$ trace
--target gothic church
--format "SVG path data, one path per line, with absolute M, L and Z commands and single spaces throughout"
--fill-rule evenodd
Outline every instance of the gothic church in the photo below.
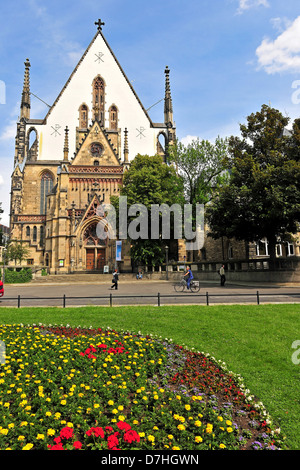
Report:
M 103 23 L 99 20 L 96 24 L 97 32 L 44 119 L 31 119 L 30 62 L 26 59 L 23 89 L 15 145 L 14 165 L 11 186 L 10 231 L 12 241 L 21 242 L 28 250 L 27 265 L 45 266 L 50 273 L 62 273 L 96 271 L 103 272 L 104 266 L 113 267 L 115 260 L 115 241 L 106 239 L 102 240 L 96 236 L 96 228 L 101 218 L 101 203 L 110 203 L 110 196 L 119 194 L 124 173 L 128 169 L 130 162 L 137 154 L 160 155 L 165 159 L 167 146 L 173 143 L 176 137 L 172 105 L 168 66 L 165 71 L 164 123 L 153 123 L 104 36 L 102 30 Z M 126 270 L 132 267 L 127 244 L 122 249 L 120 268 Z

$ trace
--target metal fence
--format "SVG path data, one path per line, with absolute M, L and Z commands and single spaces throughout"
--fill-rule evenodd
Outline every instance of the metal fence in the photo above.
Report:
M 220 294 L 216 293 L 210 294 L 207 292 L 203 294 L 190 293 L 184 294 L 163 294 L 159 293 L 150 295 L 114 295 L 112 294 L 104 296 L 79 296 L 69 296 L 65 295 L 58 297 L 30 297 L 18 295 L 17 297 L 4 297 L 0 299 L 0 306 L 3 301 L 13 301 L 18 308 L 24 305 L 23 301 L 43 301 L 45 300 L 58 301 L 59 306 L 66 308 L 67 306 L 67 301 L 76 300 L 76 301 L 85 300 L 94 301 L 104 299 L 107 305 L 111 307 L 115 305 L 117 300 L 125 299 L 129 301 L 131 299 L 154 299 L 153 304 L 159 307 L 161 306 L 164 299 L 172 299 L 177 298 L 182 300 L 176 303 L 179 304 L 186 304 L 188 300 L 194 304 L 201 304 L 201 297 L 203 300 L 202 304 L 209 306 L 214 298 L 221 298 L 221 300 L 227 298 L 249 298 L 254 299 L 252 303 L 259 305 L 262 301 L 264 297 L 282 298 L 285 297 L 292 298 L 294 303 L 299 302 L 300 293 L 278 293 L 275 294 L 255 292 L 256 293 Z M 122 305 L 135 305 L 134 302 L 128 302 Z M 166 305 L 174 305 L 174 301 L 170 303 L 166 303 Z M 45 307 L 50 305 L 41 305 Z M 232 303 L 240 303 L 238 302 L 229 302 Z M 25 305 L 29 307 L 33 305 Z M 74 304 L 68 306 L 72 307 Z M 274 299 L 273 302 L 268 303 L 274 303 Z

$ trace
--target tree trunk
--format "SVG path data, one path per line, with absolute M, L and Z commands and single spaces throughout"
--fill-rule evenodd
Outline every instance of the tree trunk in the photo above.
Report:
M 277 238 L 273 234 L 268 237 L 268 242 L 269 260 L 269 268 L 271 271 L 276 270 L 276 250 Z

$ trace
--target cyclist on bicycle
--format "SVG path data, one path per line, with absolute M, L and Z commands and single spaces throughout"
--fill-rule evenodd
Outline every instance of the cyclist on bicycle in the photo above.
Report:
M 190 283 L 193 278 L 193 275 L 191 270 L 189 266 L 187 266 L 187 269 L 185 275 L 184 273 L 184 278 L 187 284 L 187 289 L 190 289 Z

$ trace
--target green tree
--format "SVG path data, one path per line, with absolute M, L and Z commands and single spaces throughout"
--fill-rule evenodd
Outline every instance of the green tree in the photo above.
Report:
M 210 200 L 215 189 L 226 182 L 228 179 L 228 174 L 227 170 L 230 156 L 228 152 L 228 140 L 217 137 L 214 144 L 206 140 L 196 139 L 186 146 L 177 140 L 175 144 L 169 148 L 169 156 L 168 161 L 174 164 L 179 175 L 183 178 L 186 201 L 190 204 L 206 204 Z
M 276 109 L 263 105 L 260 111 L 249 116 L 246 124 L 240 126 L 242 138 L 232 136 L 229 140 L 229 149 L 232 156 L 230 182 L 219 189 L 206 209 L 206 215 L 210 230 L 210 234 L 214 239 L 224 236 L 254 242 L 266 237 L 269 244 L 269 251 L 271 262 L 276 256 L 276 245 L 279 237 L 282 241 L 291 233 L 296 233 L 300 219 L 300 133 L 299 121 L 295 121 L 290 135 L 284 131 L 289 122 L 289 118 L 285 117 Z
M 184 205 L 182 179 L 177 176 L 174 168 L 165 164 L 160 156 L 151 156 L 138 154 L 131 163 L 129 170 L 124 174 L 123 185 L 119 196 L 127 196 L 127 209 L 135 204 L 142 204 L 148 210 L 148 239 L 139 238 L 136 240 L 131 238 L 131 256 L 134 262 L 144 264 L 153 265 L 164 262 L 165 256 L 165 245 L 171 244 L 172 234 L 172 229 L 170 233 L 170 239 L 164 239 L 161 237 L 154 239 L 151 235 L 151 219 L 152 205 L 159 205 L 166 204 L 169 208 L 174 204 Z M 119 197 L 112 197 L 110 202 L 114 205 L 117 215 L 119 212 Z M 128 226 L 134 219 L 134 217 L 128 217 Z M 160 221 L 160 236 L 162 227 Z M 171 222 L 174 222 L 171 216 Z
M 6 254 L 6 260 L 15 261 L 16 265 L 18 260 L 19 264 L 29 255 L 29 250 L 26 248 L 21 244 L 14 242 L 16 243 L 10 243 L 7 245 Z

